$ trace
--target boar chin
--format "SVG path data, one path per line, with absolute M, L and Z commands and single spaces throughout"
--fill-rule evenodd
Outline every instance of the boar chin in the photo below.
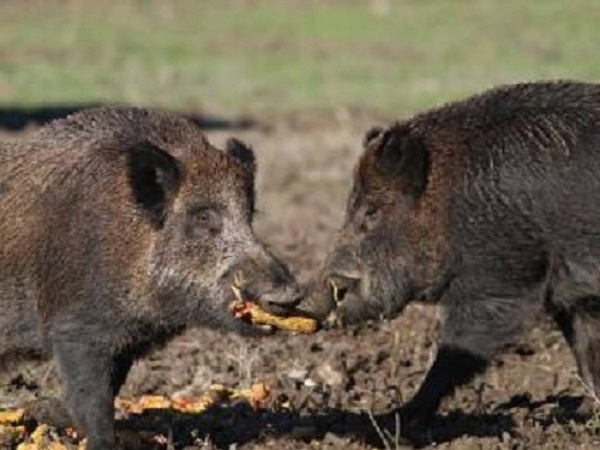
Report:
M 382 270 L 379 277 L 367 277 L 369 287 L 362 296 L 356 295 L 349 296 L 340 307 L 348 308 L 348 318 L 355 322 L 359 321 L 378 320 L 390 320 L 399 316 L 404 309 L 410 298 L 410 293 L 405 282 L 399 281 L 405 279 L 392 271 L 384 271 Z
M 396 297 L 392 296 L 386 296 L 385 298 L 372 296 L 368 298 L 363 298 L 357 295 L 349 295 L 342 304 L 337 307 L 329 318 L 330 322 L 333 320 L 339 325 L 343 326 L 350 325 L 356 325 L 370 321 L 391 320 L 399 316 L 402 312 L 407 302 L 403 301 L 398 301 Z

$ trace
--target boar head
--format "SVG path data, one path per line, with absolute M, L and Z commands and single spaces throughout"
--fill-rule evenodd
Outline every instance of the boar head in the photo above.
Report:
M 329 321 L 348 324 L 397 316 L 411 299 L 434 299 L 438 297 L 451 276 L 446 251 L 448 247 L 447 236 L 444 230 L 447 218 L 445 196 L 436 194 L 437 189 L 431 187 L 432 172 L 431 154 L 422 138 L 405 124 L 397 124 L 387 129 L 373 128 L 364 137 L 364 151 L 354 171 L 353 186 L 348 199 L 344 224 L 338 233 L 334 247 L 327 258 L 317 284 L 317 291 L 307 308 L 323 320 L 329 314 Z
M 299 302 L 303 293 L 286 266 L 267 250 L 254 234 L 252 226 L 255 201 L 255 159 L 252 150 L 239 141 L 230 139 L 224 152 L 211 146 L 203 137 L 198 144 L 186 149 L 184 145 L 169 150 L 149 142 L 129 152 L 127 157 L 129 180 L 135 201 L 150 230 L 150 241 L 143 266 L 151 277 L 145 297 L 158 302 L 162 318 L 168 326 L 204 325 L 250 332 L 250 328 L 233 317 L 227 306 L 235 297 L 231 286 L 236 283 L 238 294 L 249 300 L 254 300 L 269 312 L 283 315 Z

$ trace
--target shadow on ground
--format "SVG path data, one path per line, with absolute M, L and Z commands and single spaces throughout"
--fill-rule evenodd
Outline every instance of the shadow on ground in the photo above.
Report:
M 328 448 L 345 448 L 349 442 L 361 442 L 369 448 L 420 448 L 433 444 L 443 444 L 466 438 L 497 438 L 503 440 L 507 434 L 518 440 L 521 432 L 515 421 L 522 411 L 544 431 L 555 425 L 572 423 L 585 424 L 590 418 L 590 413 L 581 412 L 586 399 L 580 396 L 560 395 L 551 395 L 541 400 L 533 400 L 530 394 L 518 394 L 492 408 L 488 408 L 483 412 L 466 412 L 461 409 L 455 409 L 443 415 L 436 416 L 426 432 L 411 436 L 411 440 L 398 437 L 396 422 L 393 415 L 389 414 L 374 417 L 366 412 L 354 412 L 340 408 L 308 409 L 292 410 L 274 405 L 266 409 L 255 410 L 243 401 L 215 405 L 200 413 L 185 413 L 170 409 L 150 409 L 141 414 L 117 413 L 117 426 L 120 436 L 126 436 L 128 444 L 123 445 L 129 449 L 165 449 L 165 442 L 172 442 L 174 449 L 216 448 L 226 449 L 247 444 L 260 446 L 261 442 L 274 442 L 283 450 L 297 448 L 295 443 L 316 441 Z M 30 420 L 26 425 L 32 432 L 38 423 L 46 423 L 62 429 L 72 426 L 68 414 L 58 399 L 39 397 L 25 406 Z M 12 381 L 19 387 L 31 388 L 19 378 Z M 210 442 L 211 446 L 204 446 L 202 442 Z
M 234 445 L 242 445 L 265 438 L 283 438 L 307 442 L 315 440 L 340 445 L 347 440 L 360 441 L 376 448 L 395 448 L 399 445 L 412 445 L 418 448 L 434 442 L 439 443 L 448 442 L 465 435 L 480 437 L 498 436 L 505 432 L 512 433 L 515 425 L 510 415 L 501 413 L 472 415 L 456 412 L 445 417 L 436 419 L 433 427 L 426 435 L 411 441 L 402 438 L 396 439 L 394 430 L 384 433 L 388 445 L 382 441 L 381 430 L 375 428 L 372 417 L 365 413 L 356 413 L 334 409 L 322 411 L 314 415 L 309 415 L 286 411 L 266 411 L 258 413 L 243 405 L 222 409 L 215 407 L 200 414 L 183 413 L 171 410 L 150 410 L 141 415 L 132 416 L 117 423 L 120 430 L 134 430 L 142 434 L 149 433 L 175 437 L 172 442 L 175 448 L 187 448 L 207 439 L 216 447 L 227 449 Z
M 518 434 L 512 408 L 528 408 L 532 413 L 549 405 L 556 405 L 558 412 L 546 415 L 538 423 L 544 428 L 552 425 L 556 420 L 583 423 L 590 418 L 577 412 L 583 398 L 566 396 L 562 397 L 553 396 L 535 403 L 517 396 L 489 413 L 466 413 L 460 410 L 455 410 L 444 416 L 437 416 L 426 433 L 410 441 L 404 438 L 397 438 L 396 429 L 383 430 L 375 428 L 374 421 L 381 424 L 383 416 L 373 417 L 366 413 L 357 413 L 336 409 L 321 410 L 314 413 L 275 410 L 254 411 L 246 403 L 225 407 L 215 406 L 200 414 L 190 414 L 169 410 L 154 410 L 119 421 L 118 428 L 178 437 L 172 441 L 176 449 L 196 445 L 204 439 L 209 439 L 214 446 L 227 449 L 234 445 L 242 445 L 263 439 L 283 438 L 300 441 L 319 441 L 341 446 L 348 441 L 359 441 L 376 448 L 398 448 L 405 445 L 420 448 L 433 444 L 448 443 L 462 437 L 500 437 L 507 433 L 513 436 Z M 386 442 L 381 439 L 385 434 Z
M 102 106 L 100 103 L 84 103 L 80 104 L 56 105 L 45 105 L 28 107 L 12 106 L 0 106 L 0 129 L 11 131 L 19 131 L 31 126 L 39 126 L 54 120 L 62 118 L 87 108 Z M 247 118 L 227 118 L 210 115 L 199 112 L 190 111 L 181 113 L 184 116 L 196 123 L 200 128 L 213 130 L 226 129 L 244 129 L 254 127 L 255 122 Z M 122 105 L 112 105 L 115 106 L 124 106 Z

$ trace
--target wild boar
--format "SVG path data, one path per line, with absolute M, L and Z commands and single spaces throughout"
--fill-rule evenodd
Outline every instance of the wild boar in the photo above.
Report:
M 414 397 L 400 411 L 403 431 L 418 435 L 436 411 L 443 398 L 484 370 L 496 350 L 510 341 L 539 312 L 548 312 L 560 327 L 575 356 L 582 379 L 600 396 L 600 207 L 595 203 L 600 196 L 600 84 L 579 82 L 553 81 L 501 86 L 468 99 L 452 103 L 389 126 L 368 131 L 364 140 L 364 150 L 356 167 L 346 209 L 345 221 L 324 266 L 319 283 L 324 292 L 311 307 L 322 317 L 332 310 L 338 323 L 347 324 L 398 316 L 411 300 L 438 303 L 442 309 L 442 327 L 436 358 Z
M 0 145 L 0 358 L 7 360 L 16 355 L 53 355 L 63 384 L 67 409 L 77 426 L 88 436 L 88 449 L 95 450 L 115 448 L 113 402 L 133 362 L 157 344 L 164 342 L 190 325 L 217 327 L 253 334 L 252 327 L 234 319 L 227 306 L 234 297 L 230 287 L 235 277 L 245 279 L 241 290 L 268 311 L 282 313 L 297 303 L 303 293 L 288 269 L 259 242 L 253 232 L 255 160 L 252 150 L 235 139 L 228 140 L 225 152 L 214 148 L 192 122 L 172 115 L 132 108 L 100 108 L 85 111 L 52 123 L 25 139 Z

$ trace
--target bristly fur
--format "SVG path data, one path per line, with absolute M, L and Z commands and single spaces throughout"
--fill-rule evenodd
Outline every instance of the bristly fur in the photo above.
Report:
M 344 298 L 338 298 L 337 316 L 343 323 L 396 316 L 412 298 L 440 303 L 444 320 L 438 356 L 414 399 L 402 411 L 404 431 L 427 422 L 443 398 L 483 369 L 496 350 L 511 340 L 535 313 L 544 309 L 554 317 L 573 350 L 583 379 L 600 395 L 600 207 L 594 202 L 600 195 L 600 84 L 565 81 L 516 84 L 499 87 L 462 101 L 451 103 L 381 129 L 370 130 L 364 138 L 365 149 L 356 167 L 344 225 L 324 267 L 322 278 L 326 308 L 334 306 L 329 296 L 331 281 Z
M 177 116 L 133 108 L 102 108 L 85 111 L 57 121 L 20 141 L 0 145 L 0 346 L 0 361 L 16 354 L 45 354 L 54 356 L 61 374 L 68 409 L 76 424 L 88 437 L 88 450 L 114 449 L 113 400 L 135 359 L 189 326 L 211 326 L 252 333 L 251 327 L 236 320 L 228 311 L 234 274 L 242 270 L 248 283 L 245 289 L 253 292 L 260 302 L 264 297 L 273 308 L 297 302 L 298 289 L 290 272 L 253 235 L 255 161 L 253 151 L 240 142 L 231 140 L 224 152 L 213 147 L 193 123 Z

